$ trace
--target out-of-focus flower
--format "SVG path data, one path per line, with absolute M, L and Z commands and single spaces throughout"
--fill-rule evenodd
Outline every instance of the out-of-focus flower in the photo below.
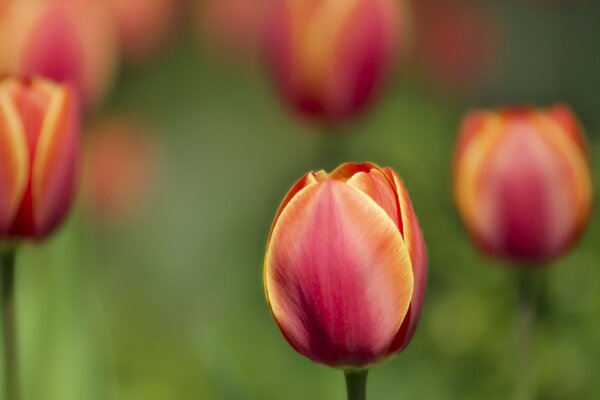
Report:
M 158 187 L 162 170 L 162 156 L 157 138 L 146 125 L 132 117 L 120 116 L 113 116 L 96 123 L 87 136 L 85 149 L 83 195 L 85 208 L 89 215 L 98 221 L 107 222 L 121 221 L 135 215 L 144 203 L 151 198 Z
M 86 0 L 11 0 L 5 4 L 6 9 L 0 16 L 0 72 L 34 76 L 39 75 L 57 81 L 71 84 L 79 90 L 82 99 L 87 107 L 93 107 L 103 99 L 111 85 L 118 59 L 118 47 L 111 16 L 106 3 L 102 1 Z
M 7 239 L 27 238 L 40 239 L 51 233 L 62 221 L 70 208 L 76 186 L 79 155 L 79 120 L 78 101 L 71 88 L 42 79 L 21 80 L 13 78 L 0 79 L 0 237 Z
M 272 313 L 284 336 L 295 350 L 314 361 L 335 367 L 353 370 L 367 368 L 403 349 L 409 342 L 419 321 L 426 285 L 426 251 L 421 230 L 403 183 L 393 170 L 370 164 L 348 164 L 341 166 L 330 174 L 323 172 L 309 173 L 300 179 L 287 194 L 276 215 L 268 240 L 264 276 L 266 294 Z
M 417 66 L 432 85 L 443 91 L 463 92 L 473 89 L 490 77 L 502 59 L 502 33 L 501 25 L 492 10 L 480 1 L 466 0 L 411 0 L 415 18 L 415 54 Z
M 195 25 L 198 29 L 198 34 L 209 46 L 225 56 L 243 60 L 252 59 L 257 53 L 260 32 L 263 25 L 265 6 L 269 0 L 197 0 L 193 16 Z
M 169 40 L 173 35 L 175 31 L 177 20 L 180 14 L 182 4 L 182 0 L 109 0 L 115 18 L 123 53 L 126 59 L 134 63 L 144 61 L 159 51 Z
M 463 122 L 455 158 L 454 179 L 455 198 L 461 215 L 472 236 L 483 249 L 493 255 L 513 260 L 532 263 L 548 261 L 568 249 L 576 240 L 588 222 L 592 203 L 592 185 L 586 142 L 577 119 L 566 106 L 556 106 L 547 110 L 540 110 L 527 107 L 501 109 L 497 111 L 476 111 L 468 115 Z
M 355 116 L 364 110 L 380 89 L 403 45 L 404 17 L 403 2 L 398 0 L 281 0 L 271 2 L 266 14 L 264 37 L 267 63 L 273 79 L 286 102 L 297 112 L 329 122 L 336 122 Z

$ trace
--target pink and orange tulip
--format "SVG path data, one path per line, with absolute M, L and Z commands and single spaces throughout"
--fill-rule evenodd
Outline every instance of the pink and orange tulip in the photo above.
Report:
M 267 65 L 278 89 L 285 101 L 297 112 L 327 122 L 338 122 L 357 115 L 365 109 L 381 88 L 394 63 L 403 43 L 404 21 L 403 1 L 394 0 L 279 0 L 272 2 L 266 13 L 264 39 Z
M 39 75 L 60 82 L 68 83 L 78 89 L 80 97 L 87 107 L 91 108 L 99 103 L 108 92 L 116 69 L 118 57 L 118 47 L 111 16 L 105 2 L 92 0 L 8 0 L 0 17 L 0 73 L 6 73 L 29 76 Z
M 182 0 L 108 0 L 114 16 L 122 50 L 126 60 L 133 62 L 141 62 L 156 54 L 169 40 L 173 36 L 182 4 Z
M 51 233 L 62 221 L 70 208 L 76 186 L 79 155 L 79 122 L 78 101 L 72 89 L 43 79 L 20 80 L 12 78 L 0 79 L 0 238 L 7 240 L 23 238 L 40 239 Z
M 347 163 L 329 174 L 322 171 L 305 175 L 291 189 L 278 210 L 269 236 L 265 260 L 264 281 L 266 296 L 272 313 L 285 338 L 296 351 L 316 362 L 347 370 L 363 370 L 404 349 L 410 341 L 419 321 L 425 292 L 427 264 L 425 245 L 420 227 L 403 183 L 393 170 L 367 163 L 357 164 Z
M 470 113 L 464 120 L 455 156 L 454 173 L 454 189 L 457 206 L 468 230 L 479 245 L 490 254 L 515 261 L 527 263 L 539 263 L 553 259 L 571 247 L 584 229 L 589 219 L 592 205 L 592 183 L 586 142 L 579 123 L 569 108 L 562 106 L 556 106 L 546 110 L 535 109 L 527 107 L 502 109 L 497 111 L 478 111 Z

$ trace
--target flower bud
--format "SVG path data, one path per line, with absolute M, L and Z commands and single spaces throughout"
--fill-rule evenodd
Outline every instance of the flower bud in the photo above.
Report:
M 58 82 L 68 83 L 79 91 L 78 95 L 89 108 L 98 104 L 107 93 L 116 69 L 117 52 L 118 48 L 111 17 L 106 5 L 103 1 L 87 0 L 29 0 L 25 1 L 11 0 L 0 18 L 0 73 L 7 73 L 29 76 L 39 75 Z
M 7 239 L 14 238 L 27 238 L 40 239 L 51 233 L 62 221 L 70 208 L 75 189 L 79 154 L 79 121 L 78 102 L 71 88 L 42 79 L 20 80 L 12 78 L 0 79 L 0 237 Z
M 299 113 L 329 122 L 336 122 L 355 116 L 364 110 L 380 89 L 393 64 L 400 47 L 400 34 L 404 27 L 401 19 L 403 2 L 396 0 L 278 0 L 272 2 L 266 16 L 264 39 L 265 43 L 267 64 L 278 89 L 287 103 Z
M 144 61 L 156 53 L 167 43 L 174 33 L 181 6 L 182 0 L 109 0 L 116 23 L 122 50 L 126 59 L 134 63 Z
M 515 261 L 527 263 L 538 263 L 551 260 L 567 250 L 576 240 L 588 222 L 592 204 L 592 183 L 586 143 L 579 124 L 569 108 L 562 106 L 556 106 L 547 110 L 539 110 L 526 107 L 504 109 L 497 111 L 477 111 L 470 114 L 464 120 L 455 156 L 454 175 L 454 189 L 457 206 L 467 228 L 477 243 L 490 254 Z
M 353 164 L 347 163 L 328 174 L 322 171 L 305 175 L 291 189 L 278 210 L 269 236 L 265 260 L 264 281 L 267 299 L 272 313 L 284 336 L 296 351 L 316 362 L 343 369 L 365 369 L 407 347 L 419 321 L 426 285 L 426 251 L 421 230 L 407 193 L 400 178 L 389 168 L 382 169 L 372 164 Z

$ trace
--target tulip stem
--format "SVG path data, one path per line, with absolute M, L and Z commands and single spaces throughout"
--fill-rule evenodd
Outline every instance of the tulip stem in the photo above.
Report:
M 347 400 L 366 400 L 366 387 L 368 370 L 364 370 L 362 371 L 346 371 L 345 375 L 347 391 Z
M 517 374 L 516 378 L 517 382 L 517 400 L 531 400 L 534 396 L 532 381 L 532 366 L 533 368 L 532 355 L 534 336 L 535 312 L 535 303 L 533 275 L 530 271 L 521 271 L 519 278 L 517 321 L 517 340 L 518 338 L 517 357 L 518 366 L 516 369 Z
M 3 342 L 4 346 L 3 350 L 5 362 L 4 369 L 5 380 L 4 384 L 5 388 L 5 400 L 17 400 L 19 397 L 17 346 L 17 342 L 15 330 L 15 297 L 14 293 L 15 273 L 15 251 L 12 249 L 0 254 L 0 274 L 2 281 L 2 314 Z

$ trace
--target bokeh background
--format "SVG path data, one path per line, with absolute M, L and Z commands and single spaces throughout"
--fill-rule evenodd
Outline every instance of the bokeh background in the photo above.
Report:
M 182 3 L 168 40 L 150 55 L 123 62 L 107 100 L 86 118 L 86 141 L 104 131 L 135 131 L 139 142 L 118 139 L 108 146 L 96 179 L 83 172 L 82 195 L 69 221 L 58 234 L 40 246 L 27 245 L 18 256 L 17 280 L 22 377 L 25 400 L 340 399 L 345 397 L 342 373 L 314 364 L 296 354 L 284 340 L 268 312 L 262 285 L 262 266 L 266 236 L 277 205 L 292 182 L 308 170 L 333 167 L 343 161 L 371 161 L 394 167 L 405 180 L 425 234 L 430 260 L 429 286 L 420 326 L 408 350 L 370 373 L 369 394 L 372 399 L 512 399 L 516 369 L 515 305 L 517 275 L 505 265 L 484 258 L 466 238 L 452 202 L 450 165 L 459 122 L 468 109 L 521 101 L 543 106 L 562 101 L 574 107 L 589 136 L 596 187 L 600 176 L 600 53 L 600 3 L 592 0 L 547 0 L 445 1 L 429 10 L 413 12 L 413 43 L 381 97 L 367 115 L 343 127 L 335 138 L 324 138 L 321 126 L 301 120 L 284 106 L 276 94 L 253 44 L 253 1 L 200 0 Z M 596 213 L 578 247 L 537 275 L 537 324 L 535 338 L 535 383 L 539 399 L 594 399 L 599 395 L 600 325 L 600 218 Z M 103 182 L 94 198 L 84 189 L 93 178 Z

